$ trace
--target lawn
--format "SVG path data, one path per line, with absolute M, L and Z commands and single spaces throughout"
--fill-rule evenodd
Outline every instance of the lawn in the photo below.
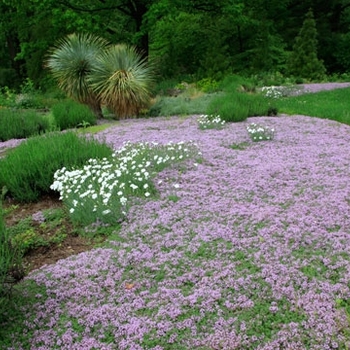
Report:
M 350 214 L 350 127 L 333 121 L 308 117 L 256 117 L 240 123 L 229 123 L 221 130 L 199 130 L 196 117 L 127 120 L 96 135 L 117 149 L 125 142 L 153 141 L 163 143 L 195 140 L 202 154 L 202 162 L 188 161 L 186 166 L 178 164 L 159 173 L 154 181 L 160 195 L 156 198 L 141 199 L 131 207 L 121 228 L 108 243 L 96 249 L 76 255 L 32 272 L 13 294 L 14 310 L 4 324 L 0 325 L 0 349 L 154 349 L 196 349 L 200 350 L 225 349 L 348 349 L 350 345 Z M 245 129 L 250 122 L 258 122 L 276 129 L 273 141 L 251 142 Z M 26 290 L 27 299 L 20 298 L 18 292 Z

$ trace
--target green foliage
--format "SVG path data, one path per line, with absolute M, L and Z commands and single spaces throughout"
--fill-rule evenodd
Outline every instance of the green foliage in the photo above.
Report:
M 78 136 L 72 132 L 65 133 L 51 133 L 29 139 L 10 152 L 6 157 L 0 160 L 0 187 L 6 186 L 8 190 L 8 194 L 20 202 L 29 202 L 38 200 L 42 195 L 50 193 L 50 186 L 52 182 L 55 171 L 65 166 L 70 167 L 82 165 L 90 158 L 96 158 L 111 157 L 112 151 L 109 147 L 94 140 Z
M 299 96 L 292 96 L 279 99 L 274 101 L 280 112 L 292 115 L 305 115 L 334 120 L 350 125 L 350 102 L 348 97 L 350 90 L 349 88 L 343 88 L 341 89 L 337 89 L 330 91 L 324 91 L 316 93 L 303 94 Z
M 162 80 L 156 83 L 153 90 L 154 95 L 161 95 L 159 96 L 167 95 L 169 90 L 171 90 L 177 85 L 178 81 L 178 79 L 165 79 L 167 80 Z
M 0 202 L 0 310 L 4 310 L 3 305 L 5 305 L 7 296 L 10 291 L 9 286 L 16 281 L 16 277 L 20 278 L 23 277 L 23 272 L 20 252 L 11 244 L 10 236 L 5 226 L 1 200 Z M 2 317 L 2 313 L 0 312 L 0 322 Z
M 2 87 L 4 88 L 0 88 L 0 107 L 16 107 L 16 95 L 15 91 L 6 86 Z
M 14 237 L 12 238 L 11 243 L 17 249 L 24 253 L 31 250 L 31 249 L 35 249 L 41 246 L 47 246 L 50 244 L 45 240 L 32 228 L 20 233 Z
M 270 107 L 269 102 L 260 95 L 244 93 L 242 92 L 237 92 L 235 93 L 229 93 L 222 95 L 217 96 L 209 105 L 207 109 L 207 114 L 212 115 L 220 115 L 221 119 L 227 122 L 238 122 L 246 120 L 249 116 L 259 116 L 268 115 Z
M 196 82 L 196 87 L 200 90 L 206 93 L 208 93 L 217 92 L 219 89 L 219 83 L 215 80 L 211 78 L 204 78 Z
M 114 43 L 124 43 L 136 45 L 144 55 L 157 59 L 160 76 L 169 78 L 187 74 L 193 75 L 196 79 L 209 76 L 220 80 L 225 74 L 232 72 L 245 72 L 251 74 L 277 70 L 285 73 L 287 60 L 289 51 L 297 34 L 295 27 L 301 27 L 302 18 L 310 6 L 316 10 L 315 14 L 319 35 L 319 55 L 325 62 L 328 71 L 335 73 L 349 70 L 350 63 L 348 51 L 349 28 L 350 18 L 348 9 L 343 0 L 332 0 L 325 2 L 320 6 L 316 0 L 301 2 L 292 7 L 290 0 L 270 1 L 257 0 L 253 2 L 248 0 L 234 1 L 187 1 L 151 0 L 134 1 L 130 0 L 78 1 L 69 0 L 63 1 L 44 0 L 40 1 L 2 1 L 1 6 L 2 21 L 0 27 L 0 60 L 2 64 L 0 71 L 0 86 L 18 87 L 26 76 L 30 77 L 36 87 L 48 86 L 50 83 L 41 65 L 48 49 L 56 40 L 69 33 L 87 32 L 102 35 Z
M 14 225 L 8 227 L 8 235 L 12 246 L 23 254 L 25 254 L 30 250 L 45 246 L 49 246 L 52 244 L 60 244 L 66 237 L 65 218 L 67 218 L 63 209 L 57 208 L 59 209 L 50 209 L 40 212 L 40 220 L 35 222 L 32 216 L 23 219 Z
M 317 33 L 316 24 L 314 19 L 312 10 L 310 9 L 307 14 L 302 27 L 298 35 L 295 40 L 295 43 L 293 47 L 293 51 L 288 62 L 288 70 L 291 75 L 311 80 L 321 80 L 325 75 L 326 71 L 322 61 L 319 60 L 317 56 Z
M 151 86 L 153 82 L 153 72 L 152 67 L 133 47 L 122 44 L 118 45 L 114 45 L 100 52 L 93 65 L 89 79 L 92 89 L 101 100 L 105 104 L 111 109 L 117 118 L 123 118 L 138 115 L 141 109 L 148 107 L 150 100 L 150 96 Z
M 149 111 L 149 115 L 153 117 L 156 116 L 168 116 L 181 115 L 202 114 L 206 114 L 207 107 L 216 96 L 215 94 L 205 94 L 194 98 L 188 97 L 181 95 L 177 97 L 159 97 L 156 101 L 151 107 Z
M 288 77 L 284 74 L 278 71 L 275 71 L 271 72 L 261 72 L 257 74 L 252 75 L 250 78 L 254 85 L 261 87 L 268 86 L 279 86 L 283 85 L 285 86 L 292 85 L 296 84 L 295 78 L 289 77 Z
M 220 89 L 227 93 L 248 92 L 255 92 L 256 90 L 256 86 L 253 80 L 249 78 L 238 75 L 229 75 L 224 78 L 220 84 Z
M 244 150 L 249 147 L 249 143 L 247 142 L 242 142 L 240 143 L 236 143 L 229 146 L 231 149 L 236 150 Z
M 18 138 L 26 138 L 35 135 L 43 133 L 50 129 L 50 123 L 48 118 L 33 111 L 18 110 L 5 108 L 1 108 L 0 111 L 0 141 L 5 141 L 11 139 Z
M 96 117 L 92 111 L 86 106 L 72 100 L 64 100 L 57 103 L 53 106 L 52 111 L 55 121 L 56 126 L 61 130 L 72 128 L 80 127 L 84 125 L 90 126 L 96 124 Z

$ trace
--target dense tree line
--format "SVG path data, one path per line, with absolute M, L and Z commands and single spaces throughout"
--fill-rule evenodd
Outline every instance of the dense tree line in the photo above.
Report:
M 310 8 L 313 16 L 315 35 L 311 42 L 316 48 L 318 58 L 328 74 L 348 72 L 350 68 L 350 53 L 349 49 L 350 35 L 350 0 L 340 0 L 220 0 L 40 0 L 0 0 L 0 85 L 16 86 L 28 76 L 38 86 L 44 86 L 49 84 L 47 71 L 42 67 L 48 50 L 59 39 L 74 32 L 85 32 L 100 36 L 115 44 L 122 43 L 135 45 L 144 57 L 148 57 L 157 63 L 159 76 L 168 77 L 191 75 L 198 78 L 210 76 L 218 78 L 229 72 L 245 74 L 255 74 L 259 72 L 279 72 L 283 74 L 295 74 L 289 63 L 306 16 Z

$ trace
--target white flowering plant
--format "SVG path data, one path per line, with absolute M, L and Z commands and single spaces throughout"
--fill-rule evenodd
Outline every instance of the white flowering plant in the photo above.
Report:
M 221 129 L 224 127 L 225 123 L 225 121 L 221 119 L 222 118 L 218 115 L 200 115 L 197 120 L 199 129 L 203 130 L 210 129 Z
M 300 95 L 303 91 L 303 88 L 298 86 L 265 86 L 261 88 L 261 93 L 262 93 L 264 97 L 272 99 L 279 99 L 283 97 L 294 96 Z
M 274 128 L 273 128 L 259 124 L 254 123 L 250 123 L 247 127 L 247 130 L 251 140 L 255 142 L 262 141 L 272 140 L 274 138 L 275 132 Z
M 165 145 L 159 145 L 155 143 L 141 143 L 135 144 L 127 143 L 120 149 L 115 151 L 111 159 L 90 159 L 82 169 L 70 169 L 63 168 L 56 171 L 54 175 L 54 181 L 50 188 L 60 193 L 60 198 L 68 208 L 72 221 L 77 224 L 88 225 L 98 221 L 107 224 L 116 224 L 124 219 L 131 197 L 149 198 L 156 193 L 152 178 L 155 174 L 173 163 L 200 156 L 197 146 L 194 142 L 180 142 L 178 143 L 169 143 Z
M 283 97 L 283 88 L 275 86 L 263 86 L 261 90 L 264 96 L 268 98 L 277 99 Z

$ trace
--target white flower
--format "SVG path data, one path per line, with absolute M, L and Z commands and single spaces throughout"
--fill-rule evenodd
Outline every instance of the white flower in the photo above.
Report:
M 150 196 L 150 193 L 149 192 L 145 192 L 145 196 L 148 197 Z
M 102 212 L 103 215 L 107 215 L 107 214 L 111 213 L 111 210 L 109 209 L 107 209 L 103 211 Z

